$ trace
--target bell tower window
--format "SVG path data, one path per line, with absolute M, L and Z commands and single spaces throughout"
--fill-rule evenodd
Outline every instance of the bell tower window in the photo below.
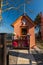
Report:
M 21 31 L 22 35 L 26 35 L 27 33 L 27 28 L 22 28 Z
M 22 21 L 23 25 L 26 25 L 26 19 L 23 19 Z

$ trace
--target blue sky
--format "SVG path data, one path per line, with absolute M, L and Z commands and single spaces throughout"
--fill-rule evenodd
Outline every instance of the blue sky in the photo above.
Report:
M 10 6 L 17 8 L 18 8 L 18 6 L 22 4 L 23 2 L 24 4 L 24 0 L 22 1 L 23 0 L 4 0 L 3 4 L 6 4 L 6 1 L 8 2 L 8 5 L 2 7 L 2 12 L 3 10 L 2 15 L 2 19 L 3 17 L 2 22 L 2 24 L 0 26 L 0 34 L 1 32 L 4 33 L 2 32 L 8 33 L 12 33 L 13 32 L 13 28 L 11 26 L 12 23 L 20 16 L 24 13 L 24 5 L 20 6 L 19 9 L 16 10 L 12 8 L 8 10 L 5 9 L 12 7 Z M 26 7 L 25 8 L 26 14 L 34 21 L 35 18 L 38 13 L 42 12 L 43 14 L 43 0 L 33 0 L 29 3 L 31 4 L 26 3 Z M 32 11 L 32 13 L 28 10 L 31 9 Z M 28 1 L 30 0 L 25 0 Z M 16 3 L 16 4 L 15 5 L 15 3 Z M 5 10 L 6 10 L 6 11 L 5 12 Z M 37 32 L 37 31 L 36 30 L 36 32 Z

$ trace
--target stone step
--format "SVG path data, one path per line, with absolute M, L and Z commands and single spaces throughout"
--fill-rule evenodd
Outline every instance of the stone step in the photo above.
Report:
M 13 64 L 17 64 L 17 58 L 18 57 L 14 56 L 9 55 L 9 65 Z
M 17 63 L 18 64 L 30 64 L 30 60 L 29 59 L 21 58 L 19 56 Z
M 17 64 L 30 64 L 30 61 L 28 57 L 28 50 L 19 50 L 19 54 Z
M 12 50 L 14 53 L 14 54 L 10 55 L 9 56 L 9 65 L 18 64 L 18 65 L 21 64 L 27 64 L 32 65 L 33 64 L 37 65 L 35 60 L 32 54 L 31 53 L 30 55 L 28 50 Z M 15 56 L 15 54 L 16 53 L 17 56 Z M 10 52 L 11 52 L 11 51 L 10 50 Z

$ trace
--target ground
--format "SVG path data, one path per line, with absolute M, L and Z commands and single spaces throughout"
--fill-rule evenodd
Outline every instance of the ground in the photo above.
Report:
M 22 50 L 18 49 L 20 50 L 15 49 L 17 50 L 13 49 L 9 49 L 9 65 L 13 65 L 18 64 L 19 65 L 20 64 L 24 65 L 22 64 L 27 65 L 27 64 L 30 65 L 43 65 L 43 53 L 41 49 L 41 52 L 34 50 L 36 51 L 32 50 L 31 52 L 31 54 L 29 50 Z
M 36 43 L 37 46 L 41 49 L 43 49 L 43 43 Z
M 36 43 L 36 44 L 39 49 L 37 52 L 37 50 L 33 50 L 33 48 L 31 52 L 28 50 L 19 50 L 21 49 L 17 50 L 18 49 L 14 50 L 16 49 L 8 49 L 9 53 L 9 65 L 21 64 L 19 63 L 26 65 L 24 64 L 28 65 L 26 64 L 31 65 L 43 65 L 43 43 Z M 40 50 L 40 51 L 39 52 L 39 50 Z M 23 61 L 23 62 L 22 63 L 22 61 Z

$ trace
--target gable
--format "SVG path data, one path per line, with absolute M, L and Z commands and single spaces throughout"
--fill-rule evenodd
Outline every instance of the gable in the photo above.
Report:
M 22 17 L 21 15 L 20 17 L 15 20 L 17 21 L 14 21 L 11 25 L 13 28 L 15 24 L 18 23 L 18 19 L 19 21 Z
M 11 26 L 14 27 L 15 24 L 19 22 L 20 19 L 22 21 L 24 19 L 28 21 L 29 22 L 31 22 L 29 23 L 35 26 L 31 18 L 27 16 L 21 16 L 14 22 L 13 23 Z
M 22 19 L 23 20 L 24 19 L 28 21 L 26 22 L 28 22 L 33 25 L 34 25 L 34 24 L 31 18 L 27 16 L 23 16 Z

